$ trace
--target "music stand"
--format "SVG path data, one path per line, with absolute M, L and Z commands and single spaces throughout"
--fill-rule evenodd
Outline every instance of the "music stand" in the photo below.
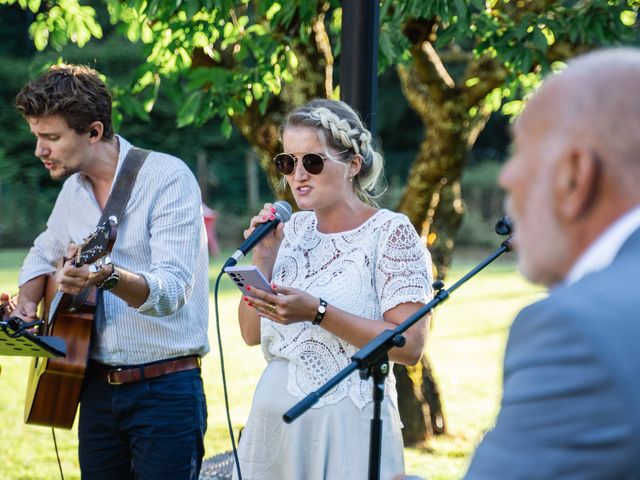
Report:
M 26 323 L 15 316 L 4 321 L 0 321 L 0 355 L 7 356 L 32 356 L 52 358 L 66 356 L 66 346 L 63 340 L 57 337 L 47 336 L 37 336 L 30 332 L 29 329 L 43 323 L 39 322 Z

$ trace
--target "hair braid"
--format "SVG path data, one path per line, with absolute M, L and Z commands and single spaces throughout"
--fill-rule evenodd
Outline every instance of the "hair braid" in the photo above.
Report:
M 354 138 L 358 135 L 358 130 L 351 127 L 347 120 L 341 119 L 334 113 L 323 107 L 321 107 L 309 112 L 310 117 L 320 121 L 323 127 L 331 132 L 333 138 L 341 143 L 344 147 L 353 149 L 356 154 L 360 154 L 360 146 Z

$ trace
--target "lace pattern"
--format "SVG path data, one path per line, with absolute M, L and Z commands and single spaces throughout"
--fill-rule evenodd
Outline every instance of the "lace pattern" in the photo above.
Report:
M 347 312 L 366 318 L 382 321 L 384 312 L 404 302 L 427 302 L 432 296 L 431 261 L 415 230 L 405 216 L 385 210 L 380 210 L 356 230 L 332 234 L 323 234 L 318 231 L 314 212 L 297 212 L 285 226 L 285 238 L 278 254 L 272 278 L 278 284 L 304 290 Z M 261 318 L 261 343 L 267 362 L 276 357 L 289 360 L 288 392 L 299 399 L 315 390 L 350 363 L 350 357 L 359 349 L 311 322 L 301 322 L 286 326 Z M 314 407 L 336 403 L 348 396 L 360 410 L 372 400 L 372 381 L 363 382 L 356 372 L 323 397 Z M 397 406 L 395 380 L 391 372 L 386 382 L 386 393 Z

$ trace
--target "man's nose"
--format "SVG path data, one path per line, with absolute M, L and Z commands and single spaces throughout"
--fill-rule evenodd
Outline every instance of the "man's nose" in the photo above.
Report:
M 50 149 L 44 144 L 39 141 L 36 142 L 35 156 L 40 157 L 45 157 L 49 155 L 50 153 Z

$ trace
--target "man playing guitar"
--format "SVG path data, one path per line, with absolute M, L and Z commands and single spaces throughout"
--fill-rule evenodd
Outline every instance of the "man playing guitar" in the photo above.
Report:
M 74 259 L 84 238 L 94 231 L 127 155 L 134 146 L 113 132 L 111 120 L 112 99 L 106 87 L 95 71 L 84 66 L 55 66 L 22 88 L 16 99 L 17 109 L 22 113 L 36 139 L 35 154 L 53 179 L 65 180 L 45 229 L 36 239 L 20 271 L 18 299 L 12 315 L 33 322 L 47 282 L 53 275 L 59 292 L 75 296 L 95 286 L 98 290 L 88 364 L 80 399 L 79 434 L 79 458 L 83 479 L 198 479 L 202 458 L 207 413 L 200 371 L 200 359 L 209 349 L 207 337 L 208 311 L 208 261 L 205 232 L 201 212 L 201 194 L 193 174 L 179 158 L 152 151 L 141 166 L 117 230 L 117 238 L 110 254 L 96 262 L 83 264 Z M 63 265 L 56 269 L 58 259 L 65 258 Z

